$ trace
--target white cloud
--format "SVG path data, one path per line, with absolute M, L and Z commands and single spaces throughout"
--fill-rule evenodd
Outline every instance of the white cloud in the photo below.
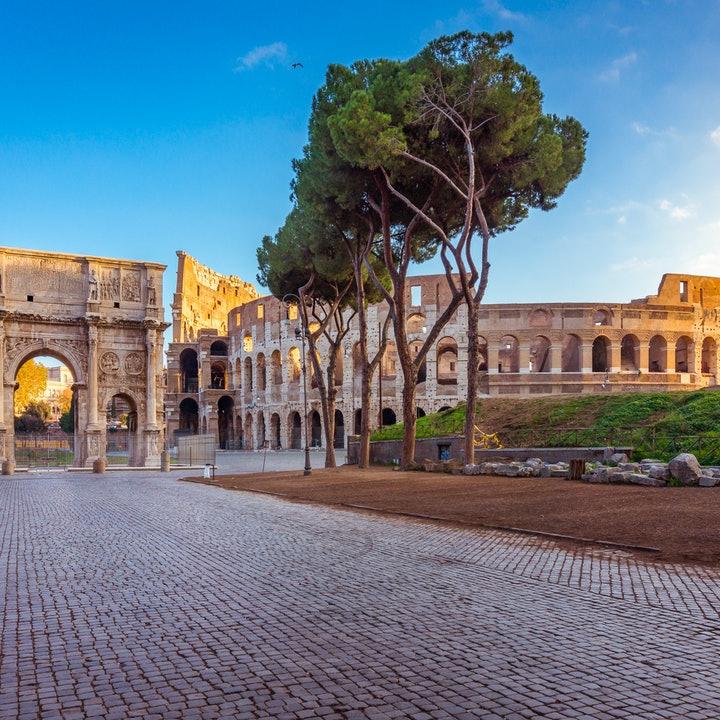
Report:
M 618 81 L 622 72 L 636 63 L 638 59 L 638 54 L 633 51 L 621 57 L 614 59 L 606 69 L 602 72 L 598 76 L 601 81 L 608 82 L 614 82 Z
M 234 71 L 237 73 L 252 69 L 260 65 L 266 66 L 272 68 L 278 63 L 287 61 L 288 50 L 286 44 L 282 42 L 275 42 L 270 44 L 256 47 L 237 59 L 236 65 Z
M 659 209 L 669 214 L 672 219 L 678 221 L 683 221 L 689 219 L 695 215 L 695 208 L 691 205 L 677 205 L 666 199 L 661 199 L 658 204 Z
M 621 225 L 625 225 L 627 223 L 627 219 L 626 215 L 622 215 L 617 218 L 617 223 Z
M 653 128 L 646 124 L 639 121 L 634 121 L 631 125 L 631 127 L 635 133 L 643 137 L 659 137 L 677 138 L 677 130 L 672 127 L 661 129 Z
M 520 22 L 528 20 L 528 16 L 520 12 L 510 10 L 506 7 L 498 0 L 483 0 L 483 6 L 486 12 L 493 14 L 504 20 L 511 21 L 520 21 Z
M 714 143 L 720 147 L 720 126 L 719 126 L 713 130 L 710 134 L 710 138 L 712 141 Z

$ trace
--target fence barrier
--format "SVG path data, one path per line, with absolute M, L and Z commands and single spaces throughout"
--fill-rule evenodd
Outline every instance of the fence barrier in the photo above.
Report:
M 681 452 L 694 453 L 702 464 L 720 464 L 720 433 L 670 435 L 658 430 L 652 426 L 630 426 L 604 429 L 592 428 L 560 427 L 545 428 L 541 430 L 531 429 L 521 429 L 499 433 L 501 442 L 504 447 L 551 447 L 632 446 L 638 455 L 666 460 Z
M 65 433 L 61 430 L 55 430 L 37 433 L 15 433 L 15 463 L 21 467 L 63 467 L 72 465 L 74 458 L 74 435 Z
M 206 434 L 204 435 L 196 435 L 176 436 L 177 442 L 177 455 L 170 460 L 176 464 L 193 465 L 215 464 L 216 460 L 216 439 L 214 434 Z

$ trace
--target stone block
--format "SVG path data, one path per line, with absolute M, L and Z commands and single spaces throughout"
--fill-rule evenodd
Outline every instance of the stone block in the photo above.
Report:
M 466 464 L 462 470 L 462 474 L 472 476 L 476 475 L 480 475 L 480 466 L 476 464 Z
M 672 477 L 678 480 L 684 485 L 697 485 L 702 472 L 701 468 L 695 456 L 690 453 L 681 453 L 670 461 L 668 465 L 669 471 Z
M 612 484 L 626 484 L 628 481 L 628 477 L 631 473 L 620 470 L 616 468 L 611 468 L 608 472 L 608 482 Z
M 648 468 L 643 470 L 644 474 L 654 478 L 659 479 L 666 481 L 670 478 L 670 473 L 668 469 L 667 465 L 652 465 Z
M 631 484 L 638 485 L 656 487 L 663 487 L 667 484 L 664 480 L 657 478 L 650 477 L 640 473 L 627 473 L 627 482 Z
M 569 478 L 571 472 L 567 469 L 563 469 L 559 468 L 551 470 L 550 477 L 565 478 Z
M 698 481 L 699 487 L 714 487 L 720 484 L 720 477 L 713 475 L 701 475 Z

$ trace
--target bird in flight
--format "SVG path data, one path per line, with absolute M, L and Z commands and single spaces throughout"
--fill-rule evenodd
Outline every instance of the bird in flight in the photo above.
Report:
M 304 68 L 304 66 L 303 64 L 299 62 L 295 62 L 294 64 L 293 62 L 291 66 L 293 70 L 294 69 Z

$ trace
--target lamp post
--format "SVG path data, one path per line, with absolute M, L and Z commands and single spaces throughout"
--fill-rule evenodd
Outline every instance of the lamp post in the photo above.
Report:
M 300 299 L 298 295 L 288 293 L 283 298 L 283 304 L 290 305 L 288 298 L 294 300 L 298 308 L 299 319 L 302 329 L 296 327 L 295 332 L 296 340 L 299 336 L 302 346 L 302 361 L 303 391 L 304 416 L 305 438 L 305 447 L 304 452 L 305 458 L 304 475 L 307 476 L 311 474 L 311 469 L 309 445 L 309 436 L 308 429 L 309 421 L 307 397 L 306 364 L 305 338 L 307 330 L 304 324 L 303 315 L 300 309 Z

